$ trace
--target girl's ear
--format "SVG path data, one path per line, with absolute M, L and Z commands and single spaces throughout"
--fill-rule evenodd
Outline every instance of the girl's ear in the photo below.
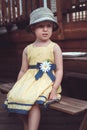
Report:
M 34 34 L 35 30 L 35 26 L 31 26 L 31 30 Z
M 35 26 L 31 26 L 30 29 L 32 34 L 35 35 Z

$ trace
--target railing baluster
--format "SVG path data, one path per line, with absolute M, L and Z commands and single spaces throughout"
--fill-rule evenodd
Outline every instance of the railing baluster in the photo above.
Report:
M 17 15 L 19 21 L 20 19 L 20 5 L 19 0 L 16 0 L 17 11 Z
M 12 0 L 12 9 L 13 21 L 15 21 L 16 17 L 15 8 L 15 4 L 14 0 Z
M 6 5 L 5 0 L 3 0 L 2 5 L 2 23 L 5 24 L 6 14 Z
M 25 0 L 22 0 L 22 14 L 23 20 L 25 18 L 26 14 L 25 9 L 26 11 L 25 6 Z
M 2 10 L 2 0 L 0 0 L 0 25 L 2 25 L 3 21 Z
M 7 21 L 8 23 L 11 22 L 11 10 L 10 6 L 11 8 L 10 0 L 8 0 L 8 8 L 7 6 L 8 10 L 8 17 Z
M 26 0 L 26 16 L 29 17 L 29 15 L 32 9 L 31 8 L 31 0 Z

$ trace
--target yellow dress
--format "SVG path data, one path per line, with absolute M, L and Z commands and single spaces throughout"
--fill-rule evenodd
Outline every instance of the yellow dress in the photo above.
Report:
M 37 81 L 35 78 L 36 73 L 37 75 L 38 69 L 28 69 L 27 71 L 20 80 L 17 81 L 13 87 L 9 92 L 7 95 L 7 98 L 5 102 L 6 107 L 10 113 L 11 112 L 27 114 L 32 107 L 35 103 L 41 104 L 45 104 L 47 100 L 52 89 L 53 82 L 47 74 L 48 73 L 43 73 L 43 74 Z M 56 43 L 52 42 L 50 44 L 45 47 L 46 46 L 40 47 L 36 47 L 32 44 L 28 45 L 27 48 L 27 53 L 28 57 L 29 65 L 36 65 L 38 62 L 41 63 L 49 60 L 53 65 L 54 61 L 53 48 Z M 61 90 L 61 86 L 59 86 L 58 89 L 58 97 L 60 100 L 61 94 L 60 96 Z M 54 74 L 56 73 L 54 72 L 53 72 Z

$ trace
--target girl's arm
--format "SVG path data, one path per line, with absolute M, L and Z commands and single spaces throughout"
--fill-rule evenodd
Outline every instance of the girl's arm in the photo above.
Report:
M 28 69 L 28 65 L 27 52 L 27 47 L 23 50 L 22 57 L 22 63 L 21 68 L 19 72 L 17 80 L 19 80 L 24 74 L 27 70 Z
M 53 99 L 57 98 L 57 90 L 61 83 L 63 75 L 63 63 L 62 52 L 59 46 L 57 45 L 55 45 L 54 48 L 54 58 L 56 66 L 56 70 L 55 75 L 56 79 L 53 85 L 53 87 L 50 95 L 50 99 Z

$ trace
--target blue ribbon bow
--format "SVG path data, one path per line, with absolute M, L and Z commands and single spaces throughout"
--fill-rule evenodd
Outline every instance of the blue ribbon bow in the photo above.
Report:
M 55 81 L 55 77 L 52 72 L 52 70 L 55 70 L 56 69 L 56 65 L 55 64 L 51 64 L 51 69 L 50 70 L 46 72 L 48 76 L 49 76 L 52 81 Z M 37 63 L 36 68 L 38 68 L 39 69 L 36 75 L 35 76 L 36 81 L 37 80 L 41 77 L 42 77 L 42 76 L 44 72 L 40 69 L 40 64 L 42 63 Z

